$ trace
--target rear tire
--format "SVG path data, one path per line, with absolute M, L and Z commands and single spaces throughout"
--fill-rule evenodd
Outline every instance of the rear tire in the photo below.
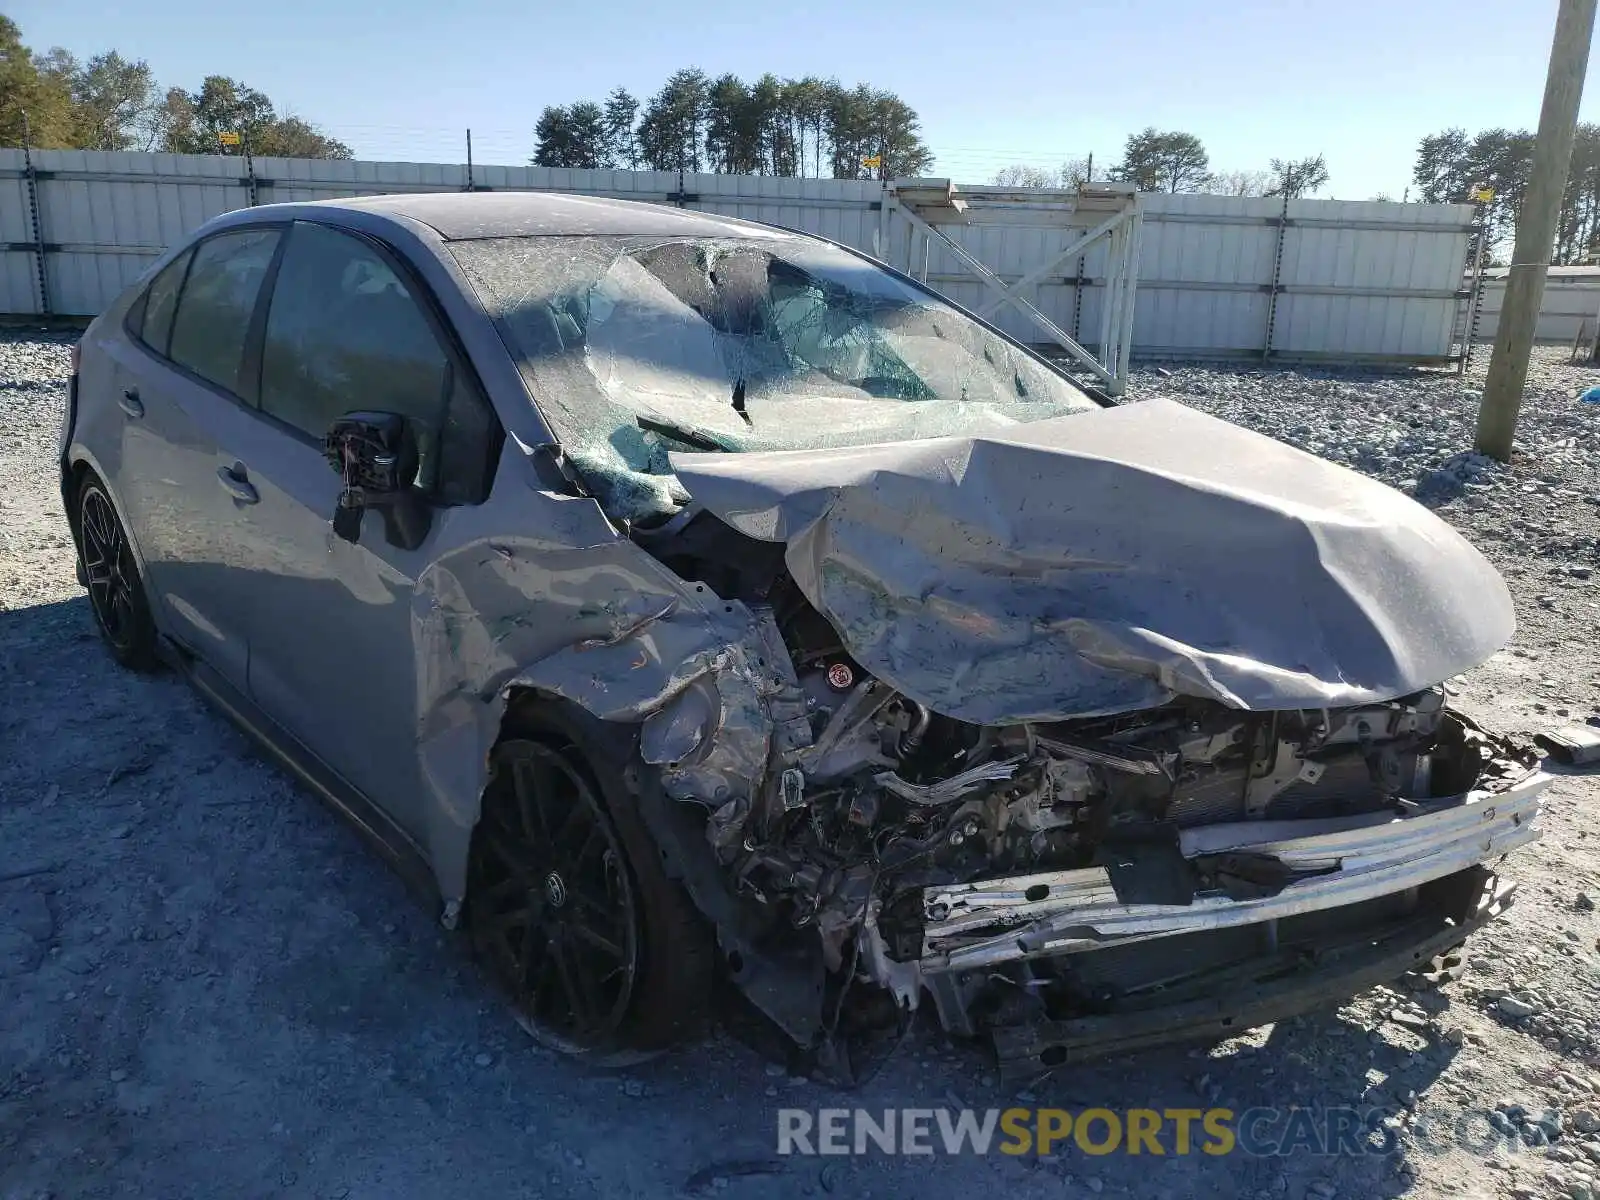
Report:
M 561 704 L 535 704 L 512 713 L 491 756 L 491 772 L 469 858 L 466 921 L 474 949 L 511 1000 L 519 1021 L 538 1042 L 552 1049 L 612 1065 L 635 1061 L 665 1049 L 700 1029 L 709 1011 L 714 958 L 711 932 L 680 886 L 667 877 L 620 769 L 633 755 L 624 731 Z
M 105 485 L 93 472 L 87 472 L 78 490 L 75 516 L 79 559 L 96 625 L 115 660 L 125 668 L 142 672 L 154 671 L 159 666 L 157 630 L 129 540 Z

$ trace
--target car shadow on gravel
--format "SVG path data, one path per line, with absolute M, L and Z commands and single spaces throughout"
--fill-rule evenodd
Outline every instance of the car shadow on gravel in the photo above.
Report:
M 60 600 L 18 608 L 0 610 L 0 651 L 11 649 L 20 650 L 42 635 L 70 627 L 72 635 L 94 636 L 87 594 L 80 594 L 70 599 Z M 47 652 L 49 647 L 33 647 Z

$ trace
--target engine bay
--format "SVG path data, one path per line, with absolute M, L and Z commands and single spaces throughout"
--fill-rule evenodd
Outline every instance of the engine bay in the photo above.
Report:
M 684 579 L 699 580 L 771 621 L 793 672 L 788 685 L 768 700 L 775 726 L 767 769 L 756 795 L 711 798 L 695 763 L 709 748 L 695 745 L 681 761 L 662 751 L 645 760 L 667 763 L 666 790 L 677 802 L 704 806 L 705 830 L 726 884 L 771 944 L 814 949 L 835 992 L 859 980 L 892 996 L 900 1010 L 915 1010 L 925 987 L 934 993 L 945 1028 L 972 1033 L 995 1006 L 980 995 L 997 983 L 1019 995 L 1061 992 L 1062 969 L 1020 961 L 993 965 L 981 986 L 924 970 L 952 904 L 944 891 L 1006 876 L 1023 877 L 1017 893 L 969 943 L 1041 922 L 1050 880 L 1100 870 L 1117 906 L 1191 907 L 1205 901 L 1258 902 L 1306 879 L 1338 872 L 1342 861 L 1301 863 L 1246 847 L 1196 853 L 1184 841 L 1192 831 L 1252 824 L 1261 829 L 1357 828 L 1460 804 L 1473 789 L 1500 789 L 1527 775 L 1537 757 L 1479 730 L 1447 707 L 1442 685 L 1386 702 L 1333 709 L 1246 711 L 1183 695 L 1151 709 L 1078 719 L 981 726 L 944 716 L 866 672 L 786 575 L 781 546 L 747 540 L 708 515 L 686 515 L 662 530 L 635 532 L 636 539 Z M 1081 1001 L 1094 986 L 1067 986 Z

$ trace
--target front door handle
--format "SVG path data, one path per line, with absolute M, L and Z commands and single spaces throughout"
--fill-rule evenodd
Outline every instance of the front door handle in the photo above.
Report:
M 243 463 L 234 465 L 219 467 L 217 471 L 218 478 L 222 485 L 238 503 L 253 504 L 259 501 L 259 494 L 252 484 L 248 481 Z
M 118 406 L 131 418 L 140 418 L 144 416 L 145 410 L 137 389 L 133 388 L 126 388 L 118 399 Z

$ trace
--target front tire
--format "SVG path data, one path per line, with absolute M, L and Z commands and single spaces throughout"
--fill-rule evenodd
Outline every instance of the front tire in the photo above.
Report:
M 710 931 L 681 888 L 667 877 L 620 770 L 626 754 L 620 730 L 562 706 L 537 704 L 514 714 L 491 756 L 491 773 L 470 854 L 466 920 L 475 950 L 511 1000 L 519 1021 L 537 1041 L 551 1049 L 613 1065 L 638 1060 L 682 1040 L 701 1026 L 708 1012 L 714 960 Z
M 94 473 L 86 474 L 78 491 L 76 516 L 79 558 L 95 622 L 114 659 L 123 667 L 142 672 L 154 671 L 158 665 L 158 637 L 148 601 L 128 537 L 104 484 Z

